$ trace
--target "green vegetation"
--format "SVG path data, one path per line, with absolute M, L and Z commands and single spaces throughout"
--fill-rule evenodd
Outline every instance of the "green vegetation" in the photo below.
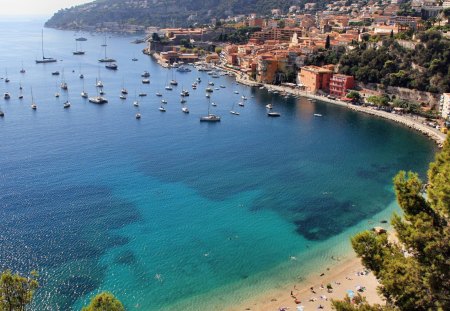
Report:
M 379 305 L 373 305 L 368 304 L 365 298 L 358 293 L 352 300 L 347 295 L 342 301 L 336 300 L 332 300 L 332 306 L 335 310 L 340 311 L 389 311 L 394 309 Z
M 299 2 L 295 0 L 206 0 L 202 1 L 184 0 L 132 0 L 128 1 L 116 0 L 98 0 L 90 3 L 58 11 L 46 24 L 47 27 L 76 29 L 80 27 L 93 26 L 106 22 L 130 23 L 139 25 L 150 26 L 170 27 L 175 26 L 187 26 L 195 24 L 203 24 L 210 23 L 212 18 L 218 19 L 240 14 L 256 13 L 260 15 L 264 15 L 269 14 L 271 9 L 275 8 L 279 8 L 286 12 L 290 6 Z
M 355 91 L 351 91 L 345 96 L 348 98 L 352 99 L 352 102 L 356 104 L 360 103 L 362 98 L 359 92 Z
M 358 234 L 351 240 L 354 250 L 361 259 L 364 266 L 373 271 L 380 283 L 379 291 L 386 299 L 388 307 L 369 306 L 366 302 L 361 300 L 355 304 L 351 304 L 348 297 L 343 301 L 333 301 L 336 310 L 343 311 L 350 310 L 389 310 L 387 307 L 402 310 L 450 310 L 450 228 L 449 223 L 450 201 L 450 137 L 448 135 L 442 151 L 436 155 L 435 162 L 431 163 L 428 172 L 428 184 L 426 197 L 422 194 L 423 184 L 416 173 L 400 171 L 394 179 L 394 187 L 398 203 L 403 212 L 403 217 L 395 213 L 392 219 L 392 224 L 398 239 L 397 243 L 389 241 L 386 234 L 377 235 L 371 231 L 366 231 Z
M 379 107 L 384 107 L 389 106 L 389 104 L 390 98 L 385 94 L 381 95 L 383 96 L 369 96 L 366 101 L 370 103 Z
M 261 29 L 260 27 L 239 27 L 241 28 L 237 28 L 234 32 L 226 34 L 220 34 L 216 39 L 216 41 L 223 42 L 230 42 L 236 44 L 242 44 L 248 42 L 248 41 L 252 33 L 262 30 Z
M 394 99 L 392 103 L 394 107 L 403 108 L 405 112 L 410 113 L 419 114 L 423 113 L 422 112 L 420 104 L 399 99 Z
M 394 38 L 387 38 L 382 41 L 382 46 L 371 47 L 378 39 L 366 38 L 366 42 L 359 43 L 354 50 L 341 54 L 334 51 L 322 51 L 308 58 L 306 63 L 320 66 L 326 63 L 339 64 L 339 73 L 355 76 L 355 79 L 364 83 L 378 83 L 387 86 L 393 86 L 402 87 L 435 93 L 450 92 L 450 72 L 447 67 L 450 62 L 450 40 L 444 38 L 439 31 L 429 31 L 418 33 L 417 37 L 420 41 L 413 50 L 402 47 Z
M 39 284 L 36 279 L 38 275 L 33 271 L 28 277 L 24 277 L 18 274 L 12 274 L 11 270 L 6 270 L 1 274 L 0 283 L 0 310 L 19 311 L 25 311 L 27 305 L 31 302 L 34 292 L 37 288 Z
M 125 311 L 125 309 L 120 301 L 112 294 L 108 292 L 103 292 L 93 297 L 89 305 L 87 307 L 83 307 L 82 311 Z

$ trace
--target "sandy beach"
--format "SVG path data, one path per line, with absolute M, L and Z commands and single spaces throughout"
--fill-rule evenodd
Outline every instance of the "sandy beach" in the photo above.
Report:
M 370 303 L 375 303 L 384 304 L 383 300 L 377 293 L 376 289 L 378 283 L 374 275 L 363 267 L 358 258 L 354 258 L 326 269 L 320 274 L 310 276 L 309 278 L 301 283 L 286 284 L 285 288 L 278 288 L 255 297 L 250 300 L 229 309 L 234 311 L 241 310 L 272 310 L 276 311 L 284 308 L 286 310 L 297 310 L 298 305 L 303 307 L 305 311 L 312 310 L 332 310 L 330 299 L 342 299 L 349 293 L 360 294 L 367 298 Z M 327 290 L 327 284 L 331 284 L 333 289 L 331 291 Z

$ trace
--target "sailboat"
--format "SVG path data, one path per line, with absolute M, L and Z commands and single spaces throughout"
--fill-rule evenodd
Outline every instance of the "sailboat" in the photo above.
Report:
M 60 93 L 58 91 L 58 83 L 56 83 L 56 87 L 55 88 L 56 90 L 54 95 L 57 99 L 58 98 L 60 97 Z
M 99 65 L 98 72 L 98 80 L 96 77 L 96 87 L 98 88 L 102 88 L 103 86 L 103 84 L 101 80 L 100 71 L 100 67 Z
M 219 122 L 220 120 L 220 116 L 215 115 L 210 113 L 210 100 L 208 100 L 208 114 L 205 116 L 200 117 L 200 122 Z
M 5 83 L 9 83 L 10 81 L 9 77 L 8 79 L 8 73 L 6 68 L 5 70 L 5 74 L 6 72 L 5 79 Z
M 98 61 L 103 63 L 108 62 L 116 62 L 116 60 L 111 58 L 108 58 L 107 56 L 106 47 L 107 49 L 106 38 L 105 36 L 105 43 L 101 45 L 104 47 L 104 58 L 98 60 Z
M 81 97 L 84 98 L 88 98 L 88 94 L 85 90 L 85 83 L 83 79 L 83 91 L 81 93 Z
M 80 71 L 79 77 L 80 79 L 84 79 L 84 75 L 81 70 L 81 65 L 79 65 L 79 73 Z
M 19 83 L 20 87 L 19 85 L 19 96 L 18 97 L 20 100 L 23 99 L 23 96 L 21 83 Z
M 76 49 L 73 53 L 73 55 L 83 55 L 85 54 L 85 50 L 84 52 L 80 47 L 80 50 L 78 50 L 78 42 L 79 41 L 75 40 L 76 44 Z M 81 47 L 81 42 L 80 45 Z
M 174 89 L 172 87 L 168 82 L 168 78 L 169 72 L 167 72 L 166 79 L 166 84 L 165 88 L 166 90 L 170 90 Z
M 31 96 L 32 100 L 31 107 L 32 110 L 36 110 L 37 108 L 37 106 L 35 102 L 34 103 L 34 98 L 32 88 L 31 89 Z
M 136 91 L 135 92 L 133 104 L 133 106 L 138 107 L 139 107 L 139 101 L 137 100 Z
M 0 117 L 4 117 L 4 113 L 1 109 L 1 106 L 0 108 Z
M 234 102 L 230 111 L 231 114 L 236 115 L 240 115 L 240 113 L 234 110 L 235 103 Z
M 42 59 L 36 60 L 36 62 L 37 64 L 42 63 L 50 63 L 57 62 L 57 60 L 53 58 L 45 57 L 44 52 L 43 34 L 43 29 L 42 32 L 42 45 L 41 43 L 42 49 Z
M 122 81 L 122 85 L 121 94 L 126 95 L 128 94 L 128 92 L 126 88 L 124 86 L 124 78 Z
M 62 71 L 61 83 L 60 85 L 61 89 L 66 91 L 68 90 L 68 86 L 66 82 L 65 83 L 64 74 L 64 68 Z
M 269 109 L 268 107 L 267 111 L 267 115 L 270 117 L 280 117 L 281 115 L 280 113 L 273 111 L 269 110 L 273 108 L 273 104 L 274 103 L 270 104 L 272 108 Z M 272 100 L 273 102 L 273 99 Z
M 26 72 L 23 65 L 23 60 L 22 62 L 22 67 L 20 71 L 21 74 L 24 74 Z
M 178 84 L 179 83 L 175 80 L 174 75 L 174 71 L 173 69 L 169 69 L 172 71 L 172 78 L 170 82 L 170 85 L 177 86 Z
M 63 108 L 66 109 L 70 108 L 71 106 L 71 104 L 69 100 L 69 96 L 67 92 L 66 97 L 66 101 L 64 103 Z

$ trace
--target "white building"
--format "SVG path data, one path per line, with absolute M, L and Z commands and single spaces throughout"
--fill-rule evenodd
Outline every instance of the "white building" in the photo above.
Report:
M 442 118 L 447 119 L 450 117 L 450 93 L 443 93 L 440 100 L 440 110 Z

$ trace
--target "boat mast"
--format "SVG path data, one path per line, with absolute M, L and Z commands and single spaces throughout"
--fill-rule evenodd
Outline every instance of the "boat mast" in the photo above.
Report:
M 41 37 L 41 42 L 42 54 L 42 58 L 45 59 L 44 52 L 43 37 L 43 30 L 42 28 Z

